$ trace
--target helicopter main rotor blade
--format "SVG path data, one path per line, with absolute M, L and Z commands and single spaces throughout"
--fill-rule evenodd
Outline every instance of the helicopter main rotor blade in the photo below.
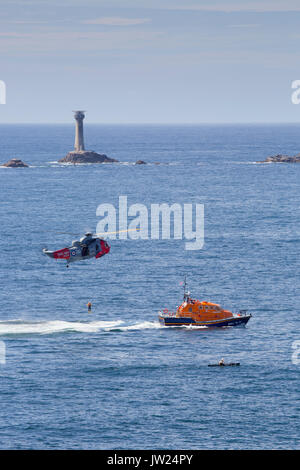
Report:
M 98 233 L 86 232 L 89 233 L 93 236 L 106 235 L 122 233 L 122 232 L 139 231 L 140 229 L 141 228 L 138 228 L 134 229 L 128 229 L 116 231 L 106 232 Z M 38 233 L 53 233 L 57 234 L 68 235 L 78 237 L 82 236 L 82 233 L 66 232 L 50 230 L 46 230 L 44 231 L 38 231 Z
M 135 229 L 128 229 L 116 231 L 107 232 L 99 233 L 92 234 L 97 236 L 99 235 L 102 235 L 115 234 L 127 232 L 132 231 L 139 231 L 140 229 L 141 228 L 137 228 Z
M 35 231 L 31 233 L 46 233 L 63 234 L 75 236 L 80 236 L 81 234 L 82 233 L 67 232 L 63 232 L 52 230 L 37 230 L 39 231 Z
M 64 232 L 54 232 L 57 234 L 70 235 L 74 236 L 78 236 L 82 235 L 80 233 Z

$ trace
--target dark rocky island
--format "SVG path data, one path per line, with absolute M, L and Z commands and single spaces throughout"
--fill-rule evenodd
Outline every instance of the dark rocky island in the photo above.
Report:
M 139 160 L 135 162 L 135 165 L 142 165 L 146 164 L 146 162 L 142 160 Z
M 22 161 L 22 160 L 14 158 L 3 164 L 1 166 L 5 167 L 16 168 L 24 168 L 29 166 Z
M 264 161 L 258 162 L 256 163 L 300 163 L 300 154 L 298 154 L 294 156 L 291 156 L 279 154 L 278 155 L 272 156 L 267 157 Z
M 84 163 L 110 163 L 117 162 L 119 161 L 108 157 L 104 154 L 99 154 L 93 151 L 88 151 L 82 150 L 80 151 L 72 151 L 68 153 L 65 157 L 59 160 L 59 163 L 71 163 L 75 164 Z

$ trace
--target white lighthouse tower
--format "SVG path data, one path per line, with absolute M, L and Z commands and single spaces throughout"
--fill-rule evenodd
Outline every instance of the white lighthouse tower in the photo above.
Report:
M 84 146 L 83 127 L 83 120 L 85 117 L 85 111 L 78 110 L 76 111 L 72 111 L 74 112 L 75 122 L 75 142 L 74 149 L 76 152 L 83 151 L 85 150 Z
M 117 162 L 117 160 L 111 158 L 104 154 L 99 154 L 92 150 L 85 150 L 84 142 L 83 129 L 83 121 L 85 117 L 85 111 L 79 110 L 74 111 L 75 125 L 75 137 L 74 150 L 69 152 L 65 157 L 59 160 L 59 163 L 70 163 L 74 164 L 81 163 L 98 163 Z

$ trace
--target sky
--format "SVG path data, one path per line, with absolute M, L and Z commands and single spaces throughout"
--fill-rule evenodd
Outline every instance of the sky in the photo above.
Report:
M 0 80 L 6 84 L 6 104 L 0 104 L 0 123 L 68 123 L 73 121 L 73 109 L 86 109 L 86 123 L 208 123 L 299 122 L 300 106 L 292 103 L 292 82 L 300 79 L 300 0 L 59 0 L 0 0 Z

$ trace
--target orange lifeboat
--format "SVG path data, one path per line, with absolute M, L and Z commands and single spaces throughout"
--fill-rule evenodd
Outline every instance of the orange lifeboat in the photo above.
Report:
M 186 291 L 186 279 L 184 285 L 184 295 L 183 302 L 177 309 L 175 313 L 169 312 L 166 308 L 163 312 L 159 312 L 159 322 L 165 326 L 190 326 L 223 327 L 230 326 L 245 325 L 251 317 L 251 314 L 247 314 L 245 310 L 242 310 L 238 313 L 233 313 L 220 307 L 218 304 L 210 302 L 197 300 L 190 297 L 190 293 Z

